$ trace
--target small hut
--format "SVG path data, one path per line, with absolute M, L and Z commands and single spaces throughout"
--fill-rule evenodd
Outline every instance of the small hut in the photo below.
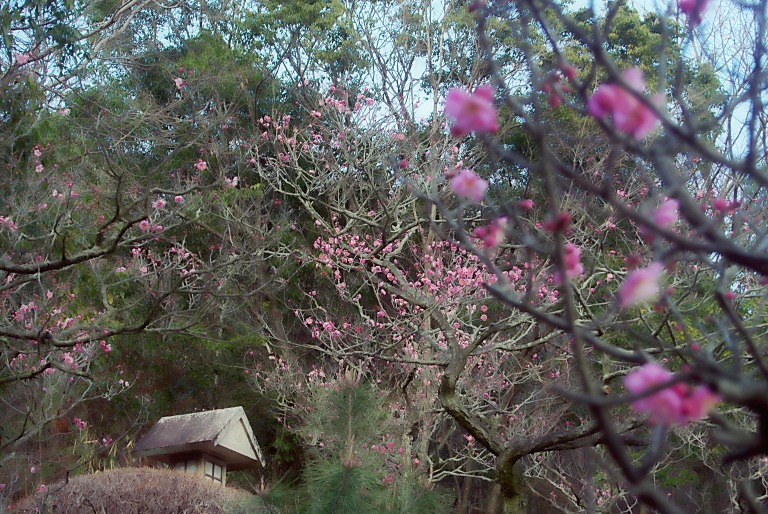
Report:
M 264 466 L 264 459 L 249 422 L 241 406 L 230 408 L 164 417 L 138 442 L 134 450 L 136 456 L 145 458 L 150 462 L 156 464 L 164 464 L 174 469 L 194 473 L 225 486 L 227 472 L 255 467 L 259 463 Z

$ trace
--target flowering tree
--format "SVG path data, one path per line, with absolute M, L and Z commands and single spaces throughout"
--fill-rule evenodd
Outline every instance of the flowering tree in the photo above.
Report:
M 490 85 L 454 89 L 446 94 L 445 110 L 454 140 L 431 138 L 425 158 L 389 159 L 393 180 L 416 192 L 433 232 L 406 223 L 401 203 L 388 202 L 383 212 L 365 202 L 351 202 L 351 192 L 368 184 L 341 182 L 333 172 L 294 188 L 293 174 L 314 173 L 316 157 L 286 153 L 285 165 L 276 166 L 282 192 L 297 195 L 328 234 L 317 241 L 318 258 L 352 312 L 342 316 L 333 300 L 310 293 L 314 308 L 296 312 L 322 351 L 345 358 L 366 356 L 400 365 L 442 369 L 434 376 L 439 404 L 480 448 L 492 455 L 508 510 L 521 509 L 526 491 L 515 468 L 527 455 L 596 445 L 626 478 L 606 488 L 596 482 L 596 471 L 582 481 L 574 503 L 630 508 L 638 500 L 663 511 L 676 512 L 675 500 L 653 484 L 665 464 L 665 443 L 700 437 L 689 425 L 707 417 L 716 424 L 731 466 L 719 477 L 732 492 L 731 505 L 754 503 L 754 497 L 734 483 L 759 471 L 751 457 L 762 454 L 759 432 L 761 384 L 761 275 L 767 271 L 760 252 L 765 213 L 762 186 L 763 146 L 751 139 L 743 156 L 736 156 L 733 132 L 720 131 L 715 124 L 732 128 L 734 105 L 712 88 L 683 88 L 684 75 L 694 70 L 703 85 L 712 63 L 697 61 L 681 50 L 696 44 L 703 4 L 681 5 L 678 25 L 672 11 L 654 18 L 641 64 L 621 38 L 621 24 L 633 19 L 619 3 L 601 17 L 586 9 L 571 17 L 556 4 L 531 2 L 520 6 L 478 2 L 469 7 L 477 18 L 479 44 L 488 57 L 499 55 L 489 36 L 502 22 L 520 44 L 529 86 L 517 75 L 513 82 L 496 58 L 486 61 Z M 498 360 L 511 336 L 502 327 L 517 327 L 526 323 L 551 339 L 528 341 L 534 346 L 560 340 L 566 383 L 555 374 L 554 359 L 545 366 L 553 375 L 540 390 L 559 393 L 571 410 L 582 408 L 579 425 L 561 432 L 557 423 L 510 441 L 493 432 L 498 422 L 481 407 L 492 386 L 476 377 L 475 359 L 487 362 L 506 386 L 517 383 Z M 424 294 L 440 245 L 432 246 L 436 234 L 454 242 L 451 252 L 466 251 L 475 264 L 463 290 Z M 356 161 L 362 146 L 354 137 L 346 146 L 339 136 L 334 157 L 345 155 L 342 170 L 378 170 L 387 157 Z M 474 317 L 486 294 L 512 309 L 487 336 Z M 752 94 L 734 97 L 748 108 L 750 133 L 761 134 L 758 82 L 740 85 Z M 315 187 L 336 194 L 327 211 L 317 211 Z M 711 413 L 720 399 L 745 409 L 725 415 Z M 420 156 L 420 144 L 404 138 L 405 156 Z M 551 482 L 562 495 L 564 476 L 551 466 Z M 425 346 L 413 355 L 407 354 L 410 337 Z M 519 382 L 535 388 L 536 380 L 523 371 Z M 643 422 L 645 413 L 654 428 L 648 439 Z M 755 70 L 760 70 L 760 43 L 755 44 Z M 562 120 L 575 130 L 568 134 L 554 125 Z M 457 274 L 466 267 L 453 261 L 447 268 Z M 515 265 L 524 270 L 521 277 L 508 274 Z M 502 129 L 513 122 L 521 127 L 513 132 Z M 604 51 L 604 40 L 617 54 Z M 639 459 L 633 445 L 644 448 Z M 703 453 L 709 443 L 695 444 Z M 626 416 L 628 405 L 638 416 Z M 557 461 L 565 454 L 547 454 Z
M 749 136 L 741 156 L 734 151 L 735 141 L 727 135 L 725 151 L 701 138 L 704 129 L 692 115 L 696 108 L 675 81 L 666 86 L 665 69 L 681 70 L 690 57 L 660 52 L 656 95 L 649 94 L 640 68 L 617 69 L 601 46 L 621 5 L 612 5 L 596 30 L 587 30 L 555 4 L 532 2 L 517 6 L 475 3 L 479 37 L 489 56 L 492 51 L 486 32 L 491 16 L 516 20 L 509 25 L 525 37 L 536 27 L 555 56 L 555 80 L 537 56 L 526 49 L 532 89 L 513 96 L 504 78 L 490 63 L 494 85 L 502 93 L 500 105 L 519 121 L 541 153 L 533 159 L 494 140 L 496 104 L 485 86 L 473 92 L 450 92 L 444 112 L 454 119 L 453 133 L 461 137 L 472 131 L 485 142 L 498 167 L 524 168 L 539 177 L 547 199 L 548 222 L 538 231 L 527 230 L 520 208 L 486 191 L 489 185 L 472 171 L 464 170 L 455 178 L 447 178 L 449 188 L 468 201 L 458 210 L 435 195 L 429 198 L 453 229 L 450 235 L 475 254 L 499 280 L 486 283 L 486 290 L 506 305 L 568 335 L 579 391 L 561 389 L 564 396 L 588 407 L 600 438 L 625 478 L 623 486 L 638 499 L 663 512 L 677 512 L 679 507 L 654 485 L 654 471 L 665 453 L 670 430 L 708 416 L 716 428 L 713 434 L 726 449 L 725 461 L 738 471 L 765 452 L 759 421 L 763 416 L 764 358 L 761 287 L 767 268 L 761 249 L 765 216 L 763 167 L 765 147 Z M 577 248 L 568 245 L 575 232 L 583 230 L 572 211 L 574 198 L 568 191 L 578 191 L 578 201 L 596 201 L 594 212 L 610 212 L 615 223 L 636 232 L 645 243 L 616 251 L 625 264 L 611 275 L 618 287 L 609 289 L 616 297 L 594 310 L 582 302 L 586 285 L 582 280 Z M 562 312 L 546 312 L 504 276 L 504 264 L 472 242 L 463 218 L 481 202 L 497 221 L 482 231 L 497 243 L 503 236 L 539 258 L 553 262 L 560 275 Z M 565 159 L 547 129 L 547 114 L 551 108 L 574 111 L 596 121 L 607 137 L 605 154 L 594 152 L 587 163 Z M 623 426 L 613 415 L 618 407 L 629 402 L 637 412 L 650 414 L 648 422 L 655 427 L 640 459 L 622 441 Z M 753 82 L 744 86 L 749 93 L 721 106 L 714 114 L 716 123 L 732 128 L 729 118 L 738 104 L 745 106 L 750 135 L 761 132 L 760 98 L 763 86 Z M 678 37 L 695 44 L 705 6 L 702 2 L 679 3 L 687 29 Z M 592 57 L 590 69 L 574 70 L 567 61 L 566 41 Z M 755 23 L 756 42 L 753 52 L 755 77 L 761 74 L 763 34 Z M 756 509 L 756 494 L 743 482 L 736 502 Z M 599 270 L 607 256 L 581 248 L 582 259 Z M 641 187 L 639 196 L 624 189 L 627 163 L 634 163 L 634 176 L 628 177 Z M 720 400 L 743 409 L 731 415 L 710 413 L 712 406 Z M 471 422 L 463 423 L 470 433 L 480 433 Z M 608 79 L 595 86 L 595 78 L 605 73 Z M 626 374 L 624 389 L 615 381 Z M 669 12 L 661 23 L 673 23 Z M 597 22 L 594 12 L 585 14 Z
M 298 388 L 301 367 L 295 352 L 311 349 L 331 357 L 326 365 L 315 355 L 310 373 L 330 376 L 340 367 L 353 366 L 376 383 L 399 391 L 391 408 L 400 413 L 405 441 L 399 443 L 428 468 L 431 479 L 439 483 L 453 476 L 462 481 L 462 488 L 471 491 L 476 480 L 493 480 L 497 456 L 510 449 L 508 458 L 500 467 L 520 482 L 528 472 L 546 478 L 545 462 L 528 460 L 534 453 L 592 445 L 599 438 L 593 426 L 583 423 L 583 412 L 557 397 L 547 386 L 551 379 L 569 380 L 572 363 L 567 354 L 567 337 L 543 328 L 533 317 L 501 311 L 483 287 L 496 280 L 472 253 L 437 238 L 418 214 L 417 197 L 407 189 L 430 187 L 430 178 L 408 172 L 411 165 L 403 159 L 393 161 L 397 170 L 407 174 L 407 181 L 377 165 L 386 158 L 388 136 L 349 125 L 338 113 L 347 109 L 347 91 L 333 86 L 330 95 L 319 102 L 305 130 L 292 129 L 293 120 L 262 120 L 270 132 L 263 138 L 282 141 L 281 150 L 256 170 L 288 201 L 298 201 L 314 219 L 319 235 L 309 253 L 298 259 L 329 279 L 336 293 L 316 282 L 293 311 L 310 340 L 285 341 L 277 356 L 275 372 L 264 375 L 264 365 L 249 364 L 255 387 L 279 399 L 281 418 L 294 427 L 301 423 L 287 420 L 312 407 L 306 404 L 306 389 Z M 551 263 L 534 258 L 524 262 L 500 255 L 507 267 L 506 277 L 543 309 L 558 312 L 558 276 Z M 488 184 L 468 169 L 451 178 L 452 186 L 470 199 L 482 200 Z M 492 253 L 507 222 L 498 221 L 475 231 Z M 572 244 L 568 278 L 583 275 L 579 248 Z M 446 148 L 446 155 L 433 157 L 456 166 L 458 149 Z M 525 503 L 524 488 L 504 492 L 518 503 Z M 390 192 L 386 203 L 370 183 L 386 184 Z M 596 287 L 587 302 L 605 301 L 605 289 Z M 371 178 L 362 183 L 348 179 L 364 172 Z M 478 429 L 467 434 L 462 422 L 472 422 Z M 355 115 L 365 115 L 363 104 L 356 100 Z M 532 211 L 530 199 L 521 203 L 520 210 Z M 478 444 L 478 436 L 492 447 Z M 495 112 L 485 117 L 495 123 Z M 284 348 L 297 347 L 286 356 Z M 263 144 L 252 151 L 264 152 Z M 443 444 L 433 446 L 435 437 Z
M 118 394 L 135 388 L 139 372 L 122 360 L 135 351 L 121 348 L 179 337 L 228 339 L 234 331 L 232 312 L 244 313 L 243 297 L 261 301 L 260 292 L 270 288 L 269 257 L 281 253 L 279 242 L 266 258 L 262 252 L 270 237 L 271 218 L 261 212 L 262 193 L 250 183 L 238 190 L 238 169 L 249 166 L 219 152 L 241 136 L 229 129 L 250 114 L 246 105 L 254 89 L 211 100 L 210 79 L 169 60 L 127 61 L 114 57 L 114 39 L 136 29 L 133 17 L 151 15 L 145 3 L 114 4 L 114 12 L 88 5 L 77 15 L 52 4 L 38 11 L 53 18 L 46 26 L 33 16 L 35 1 L 1 8 L 14 27 L 3 46 L 0 113 L 3 119 L 0 233 L 3 248 L 0 258 L 0 383 L 3 404 L 0 440 L 1 498 L 11 497 L 52 476 L 61 476 L 78 467 L 67 451 L 47 451 L 75 438 L 67 435 L 81 433 L 89 400 L 108 402 Z M 92 30 L 63 43 L 50 33 L 64 14 L 74 27 Z M 230 80 L 255 86 L 256 65 L 232 67 Z M 67 77 L 78 70 L 92 79 L 81 84 Z M 107 433 L 98 435 L 97 447 L 109 446 Z M 185 57 L 194 65 L 197 49 L 192 45 Z M 79 52 L 87 50 L 101 59 L 89 59 Z M 112 21 L 104 26 L 101 16 Z
M 420 3 L 185 2 L 173 11 L 153 2 L 92 3 L 16 2 L 0 8 L 3 35 L 0 113 L 3 118 L 0 284 L 0 385 L 4 402 L 1 447 L 5 455 L 46 438 L 54 419 L 80 431 L 82 401 L 137 387 L 115 358 L 139 333 L 165 344 L 172 333 L 218 341 L 257 341 L 247 365 L 256 387 L 301 413 L 304 374 L 333 376 L 350 366 L 387 395 L 399 445 L 426 481 L 457 484 L 465 511 L 479 480 L 495 483 L 488 506 L 520 511 L 537 496 L 561 509 L 631 510 L 637 501 L 669 513 L 689 508 L 693 491 L 664 489 L 685 461 L 709 490 L 727 491 L 726 508 L 756 508 L 763 491 L 765 388 L 764 339 L 765 231 L 764 2 L 707 7 L 701 0 L 684 1 L 643 17 L 620 2 L 569 13 L 557 2 L 533 1 L 435 5 Z M 724 40 L 719 18 L 743 23 L 739 45 Z M 720 501 L 718 494 L 701 493 L 698 505 Z M 274 380 L 263 371 L 278 366 Z

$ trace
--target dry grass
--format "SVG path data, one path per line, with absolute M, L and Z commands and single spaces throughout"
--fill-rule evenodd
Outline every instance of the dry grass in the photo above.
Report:
M 224 487 L 190 474 L 170 470 L 147 468 L 119 468 L 90 475 L 77 476 L 65 483 L 49 486 L 46 492 L 26 498 L 17 504 L 12 513 L 98 514 L 122 514 L 173 513 L 180 514 L 205 513 L 218 514 L 260 511 L 260 499 L 244 491 Z

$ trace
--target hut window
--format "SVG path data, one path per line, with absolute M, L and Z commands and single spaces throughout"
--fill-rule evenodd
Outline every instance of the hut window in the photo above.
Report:
M 197 473 L 197 460 L 189 460 L 185 461 L 178 462 L 174 465 L 174 469 L 177 470 L 184 471 L 192 473 Z
M 213 481 L 223 483 L 223 468 L 219 465 L 205 460 L 205 477 Z

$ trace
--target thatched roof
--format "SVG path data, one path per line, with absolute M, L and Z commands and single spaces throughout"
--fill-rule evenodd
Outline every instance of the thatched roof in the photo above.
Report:
M 264 464 L 264 459 L 249 422 L 242 407 L 230 408 L 164 417 L 137 443 L 134 452 L 137 456 L 170 463 L 177 459 L 179 455 L 194 452 L 204 452 L 215 456 L 225 461 L 229 470 L 249 468 L 259 463 Z

